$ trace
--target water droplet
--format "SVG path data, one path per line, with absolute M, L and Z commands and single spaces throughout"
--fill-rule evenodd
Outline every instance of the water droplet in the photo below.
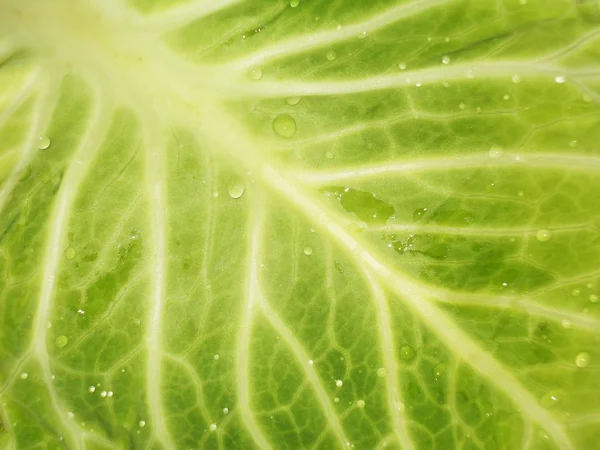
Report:
M 138 318 L 133 318 L 132 320 L 132 324 L 135 326 L 140 326 L 141 322 L 142 321 Z
M 578 297 L 580 295 L 581 291 L 581 290 L 577 288 L 572 290 L 572 294 L 574 297 Z
M 261 79 L 263 75 L 263 70 L 259 67 L 254 67 L 256 68 L 251 68 L 248 72 L 248 77 L 252 80 L 257 81 Z
M 398 65 L 399 69 L 404 70 L 405 70 L 407 66 L 406 63 L 401 63 Z
M 451 61 L 450 57 L 448 56 L 443 56 L 442 61 L 443 64 L 449 64 Z
M 580 352 L 575 358 L 575 365 L 580 368 L 584 368 L 588 366 L 590 362 L 590 354 L 587 352 Z
M 69 411 L 68 410 L 67 415 L 68 419 L 73 419 L 75 416 L 73 412 Z
M 504 100 L 508 100 L 512 97 L 508 94 L 505 94 L 503 97 Z
M 20 378 L 24 380 L 28 378 L 28 374 L 27 372 L 23 372 L 22 374 L 21 372 Z
M 368 34 L 368 32 L 367 31 L 363 31 L 363 32 L 359 34 L 358 39 L 360 39 L 361 40 L 366 38 Z
M 555 82 L 559 84 L 565 83 L 567 79 L 566 78 L 565 76 L 556 76 L 555 78 Z
M 591 294 L 589 297 L 589 301 L 593 303 L 598 303 L 599 299 L 600 300 L 599 296 L 595 294 Z
M 546 393 L 542 398 L 541 401 L 541 405 L 545 408 L 551 408 L 555 406 L 560 402 L 562 398 L 562 394 L 560 392 L 556 391 Z
M 309 256 L 313 253 L 313 249 L 310 247 L 305 247 L 304 252 L 305 255 Z
M 326 152 L 325 156 L 327 160 L 328 159 L 333 159 L 334 157 L 334 156 L 333 152 Z
M 428 210 L 428 208 L 419 208 L 413 212 L 413 222 L 415 222 L 419 220 L 425 215 Z
M 272 124 L 274 132 L 278 135 L 285 138 L 291 138 L 296 132 L 296 123 L 294 119 L 290 115 L 286 114 L 280 114 L 274 119 Z
M 433 373 L 435 378 L 438 379 L 442 377 L 445 374 L 446 370 L 446 364 L 442 362 L 442 363 L 437 364 L 434 368 Z
M 552 236 L 552 234 L 550 230 L 546 229 L 541 229 L 536 232 L 536 239 L 541 242 L 546 242 L 550 240 Z
M 494 146 L 492 146 L 489 151 L 488 153 L 490 158 L 493 159 L 498 159 L 502 157 L 504 153 L 502 149 L 498 147 Z
M 107 392 L 105 391 L 103 391 L 100 393 L 101 397 L 105 397 L 107 396 Z
M 460 103 L 459 106 L 460 109 L 463 110 L 467 107 L 466 106 L 464 103 Z
M 113 397 L 113 393 L 112 391 L 108 391 L 107 393 L 107 397 Z
M 405 411 L 406 405 L 405 407 L 405 403 L 401 401 L 398 401 L 396 404 L 396 409 L 400 412 L 401 412 Z
M 229 410 L 226 406 L 224 409 L 223 407 L 223 414 L 227 415 L 228 413 L 229 415 Z
M 219 354 L 215 354 L 213 357 L 214 360 L 219 360 Z
M 66 336 L 62 335 L 61 335 L 57 337 L 55 341 L 55 345 L 59 348 L 63 348 L 67 345 L 69 340 L 68 339 Z
M 309 365 L 313 365 L 314 363 L 314 361 L 313 360 L 309 360 L 308 363 Z
M 340 399 L 337 397 L 334 398 L 334 403 L 339 403 Z
M 361 399 L 362 400 L 358 400 L 357 403 L 358 408 L 364 408 L 365 406 L 365 401 Z
M 286 103 L 291 106 L 295 106 L 296 105 L 301 101 L 301 97 L 290 97 L 286 99 Z
M 335 384 L 336 384 L 337 387 L 342 387 L 343 385 L 343 381 L 341 380 L 336 380 Z
M 511 79 L 513 83 L 517 84 L 521 82 L 521 79 L 519 75 L 515 74 Z
M 415 356 L 415 350 L 409 345 L 407 344 L 403 344 L 399 349 L 399 354 L 400 358 L 406 361 L 408 361 L 412 360 Z
M 387 374 L 387 370 L 384 368 L 382 367 L 377 369 L 377 376 L 381 378 L 387 377 L 386 376 Z
M 421 87 L 422 85 L 422 83 L 420 82 L 416 82 L 415 85 L 417 87 Z
M 569 142 L 569 146 L 572 148 L 573 148 L 577 147 L 578 143 L 578 141 L 577 140 L 573 140 Z
M 471 69 L 467 71 L 466 76 L 469 79 L 474 79 L 475 75 L 472 69 Z
M 231 182 L 227 187 L 227 190 L 231 198 L 236 199 L 238 199 L 243 196 L 243 195 L 245 191 L 245 187 L 241 180 Z
M 215 431 L 217 429 L 217 425 L 215 423 L 211 423 L 209 427 L 210 431 Z
M 38 144 L 37 146 L 39 150 L 44 150 L 49 148 L 51 144 L 51 143 L 50 139 L 46 136 L 40 136 L 38 139 Z
M 139 427 L 141 427 L 141 428 L 145 427 L 146 423 L 144 420 L 140 420 L 142 421 L 139 421 Z
M 68 247 L 65 251 L 65 256 L 67 260 L 73 260 L 76 256 L 77 254 L 76 250 L 72 247 Z
M 298 6 L 299 6 L 300 1 L 298 0 L 290 0 L 290 7 L 295 8 Z
M 332 61 L 334 61 L 335 60 L 337 56 L 335 51 L 328 51 L 326 55 L 327 60 Z
M 564 319 L 561 323 L 564 329 L 570 329 L 572 326 L 572 322 L 568 320 Z
M 89 386 L 88 388 L 88 392 L 90 393 L 94 393 L 96 389 L 96 387 L 94 386 Z

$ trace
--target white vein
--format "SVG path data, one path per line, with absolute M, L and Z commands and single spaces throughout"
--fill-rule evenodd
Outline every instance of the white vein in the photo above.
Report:
M 151 131 L 147 129 L 148 134 L 145 140 L 147 151 L 148 190 L 150 197 L 150 210 L 153 236 L 152 273 L 151 299 L 150 314 L 146 333 L 147 353 L 147 366 L 146 371 L 147 393 L 150 416 L 154 427 L 155 438 L 169 449 L 176 448 L 166 426 L 165 419 L 166 415 L 162 403 L 162 358 L 163 354 L 162 337 L 162 321 L 163 311 L 166 294 L 166 282 L 168 253 L 167 244 L 167 207 L 165 189 L 165 178 L 164 157 L 160 146 L 165 144 L 157 137 L 158 127 Z
M 529 314 L 536 316 L 542 316 L 557 322 L 567 322 L 576 327 L 590 331 L 596 332 L 600 332 L 600 321 L 588 315 L 578 314 L 566 311 L 525 298 L 487 295 L 467 294 L 441 294 L 434 298 L 438 301 L 451 304 L 477 306 L 493 308 L 507 308 L 520 310 Z
M 563 449 L 573 449 L 572 445 L 564 430 L 553 418 L 517 380 L 512 373 L 499 363 L 487 352 L 482 349 L 465 333 L 457 325 L 447 314 L 432 304 L 427 296 L 435 294 L 430 289 L 403 275 L 379 260 L 377 256 L 338 222 L 335 214 L 326 212 L 324 207 L 289 181 L 270 165 L 264 165 L 263 177 L 274 190 L 284 196 L 309 218 L 317 218 L 319 225 L 360 264 L 364 264 L 374 272 L 380 280 L 417 312 L 423 321 L 444 342 L 452 343 L 452 349 L 482 376 L 489 379 L 501 390 L 511 398 L 518 408 L 547 431 Z
M 236 383 L 238 398 L 238 405 L 242 419 L 259 448 L 263 450 L 268 450 L 272 448 L 257 422 L 251 407 L 249 370 L 250 348 L 254 311 L 258 293 L 258 263 L 260 259 L 260 236 L 264 219 L 261 212 L 256 211 L 251 219 L 252 223 L 248 253 L 248 269 L 245 304 L 243 306 L 241 323 L 236 348 Z
M 32 87 L 38 80 L 39 75 L 37 71 L 31 71 L 25 79 L 20 88 L 16 91 L 11 101 L 4 109 L 0 114 L 0 126 L 4 125 L 6 120 L 21 106 L 28 97 Z
M 549 82 L 560 76 L 570 78 L 600 77 L 600 69 L 581 69 L 576 71 L 572 69 L 564 69 L 556 66 L 516 61 L 503 60 L 468 64 L 460 64 L 420 69 L 400 73 L 375 75 L 367 78 L 342 81 L 337 80 L 308 82 L 283 80 L 279 81 L 267 81 L 259 83 L 251 83 L 247 81 L 241 81 L 226 94 L 232 97 L 244 96 L 249 97 L 275 98 L 295 96 L 329 96 L 342 95 L 411 87 L 415 87 L 418 82 L 421 86 L 439 84 L 446 81 L 467 80 L 472 82 L 471 78 L 500 78 L 504 77 L 508 80 L 517 74 L 522 78 L 529 77 L 534 78 L 545 77 Z
M 345 446 L 349 441 L 345 434 L 342 426 L 332 404 L 331 400 L 318 375 L 313 365 L 308 364 L 310 357 L 298 340 L 281 319 L 273 312 L 265 299 L 262 293 L 257 298 L 257 302 L 264 313 L 269 323 L 291 350 L 303 370 L 305 376 L 311 386 L 324 413 L 328 423 L 331 427 L 333 432 L 342 446 Z
M 56 280 L 59 264 L 61 258 L 65 233 L 78 187 L 83 179 L 99 147 L 98 141 L 106 132 L 108 124 L 105 118 L 107 114 L 102 104 L 101 97 L 97 92 L 95 96 L 97 105 L 90 119 L 88 127 L 74 155 L 74 163 L 69 166 L 62 181 L 57 199 L 49 220 L 47 248 L 43 261 L 42 283 L 38 300 L 38 309 L 34 319 L 31 351 L 37 358 L 41 367 L 42 377 L 47 388 L 50 401 L 57 414 L 58 418 L 65 430 L 71 435 L 70 439 L 76 449 L 82 449 L 81 432 L 78 425 L 65 417 L 62 405 L 51 379 L 52 375 L 49 356 L 46 345 L 47 339 L 47 326 Z
M 385 164 L 360 167 L 353 167 L 323 171 L 305 172 L 296 172 L 295 177 L 302 181 L 319 184 L 370 178 L 380 178 L 381 176 L 405 173 L 470 169 L 504 167 L 551 168 L 575 169 L 580 171 L 593 172 L 600 171 L 600 157 L 580 154 L 560 153 L 528 153 L 520 154 L 516 152 L 506 152 L 501 158 L 490 158 L 487 153 L 482 152 L 458 156 L 448 157 L 427 158 L 403 161 L 391 161 Z
M 413 0 L 388 9 L 383 13 L 371 17 L 359 23 L 344 26 L 340 29 L 334 29 L 292 38 L 259 51 L 252 55 L 228 64 L 232 68 L 236 70 L 243 70 L 255 65 L 264 63 L 299 53 L 321 48 L 354 38 L 358 38 L 362 33 L 369 33 L 415 15 L 426 10 L 448 2 L 448 0 Z
M 179 28 L 208 16 L 217 12 L 231 7 L 241 2 L 243 0 L 196 0 L 179 5 L 151 15 L 140 20 L 141 27 L 152 32 L 164 33 Z
M 388 395 L 388 409 L 392 420 L 394 432 L 399 443 L 404 450 L 411 450 L 414 448 L 408 434 L 406 413 L 400 408 L 401 402 L 398 386 L 399 380 L 399 373 L 397 360 L 394 353 L 395 344 L 393 333 L 393 326 L 390 319 L 392 317 L 388 307 L 388 300 L 385 294 L 368 269 L 365 271 L 373 294 L 373 299 L 379 326 L 378 325 L 380 344 L 387 373 L 385 378 Z

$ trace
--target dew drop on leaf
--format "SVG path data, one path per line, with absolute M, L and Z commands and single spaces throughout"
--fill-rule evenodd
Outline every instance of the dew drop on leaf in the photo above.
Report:
M 68 247 L 65 251 L 65 256 L 67 260 L 73 260 L 76 256 L 77 254 L 76 250 L 72 247 Z
M 413 222 L 415 222 L 419 220 L 425 215 L 428 210 L 428 208 L 419 208 L 413 212 Z
M 504 152 L 503 151 L 501 148 L 494 146 L 492 146 L 489 151 L 488 153 L 490 158 L 493 159 L 498 159 L 502 157 Z
M 343 385 L 343 381 L 341 380 L 336 380 L 335 384 L 336 384 L 337 387 L 342 387 Z
M 401 346 L 399 350 L 399 354 L 400 358 L 406 361 L 408 361 L 412 360 L 415 356 L 415 351 L 409 344 L 405 344 Z
M 515 74 L 511 79 L 513 83 L 517 84 L 521 82 L 521 79 L 519 75 Z
M 448 64 L 452 61 L 451 60 L 449 56 L 444 56 L 442 59 L 442 63 L 447 65 Z
M 314 363 L 314 361 L 313 360 L 309 360 L 308 363 L 309 365 L 313 365 Z
M 337 397 L 334 398 L 334 403 L 339 403 L 339 398 Z
M 217 425 L 215 423 L 211 423 L 209 427 L 210 431 L 215 431 L 217 429 Z
M 224 409 L 223 407 L 223 414 L 227 415 L 228 413 L 229 415 L 229 410 L 226 406 Z
M 230 183 L 227 187 L 228 194 L 229 194 L 231 198 L 236 199 L 238 199 L 243 196 L 244 192 L 245 192 L 245 188 L 244 184 L 240 181 L 235 181 Z
M 96 389 L 96 387 L 94 386 L 89 386 L 88 388 L 88 392 L 90 393 L 94 393 Z
M 50 139 L 46 136 L 40 136 L 38 139 L 38 143 L 37 148 L 41 150 L 44 150 L 49 148 L 51 144 L 51 143 Z
M 556 83 L 561 84 L 566 82 L 566 77 L 564 76 L 556 76 L 554 80 L 555 80 Z
M 555 391 L 551 391 L 553 392 L 549 392 L 542 397 L 541 401 L 541 405 L 545 408 L 551 408 L 557 405 L 561 400 L 563 396 L 561 392 Z
M 301 97 L 289 97 L 286 99 L 286 103 L 291 106 L 295 106 L 296 105 L 301 101 Z
M 21 372 L 20 378 L 24 380 L 28 378 L 28 374 L 27 372 L 23 372 L 22 374 Z
M 295 8 L 299 6 L 300 1 L 298 0 L 291 0 L 290 3 L 290 7 Z
M 442 362 L 436 365 L 433 370 L 434 377 L 437 379 L 441 378 L 445 373 L 446 371 L 446 364 Z
M 334 154 L 331 152 L 326 152 L 325 157 L 327 159 L 332 159 L 334 158 Z
M 576 288 L 572 290 L 572 294 L 574 297 L 578 297 L 581 293 L 581 290 Z
M 261 79 L 263 75 L 263 70 L 259 67 L 254 67 L 256 68 L 251 68 L 248 72 L 248 77 L 252 80 L 257 81 Z
M 273 121 L 273 129 L 276 134 L 282 137 L 287 138 L 291 138 L 296 132 L 296 123 L 294 119 L 290 115 L 286 114 L 279 114 Z
M 377 369 L 377 376 L 381 378 L 384 378 L 387 374 L 387 370 L 384 368 L 382 367 Z
M 310 247 L 305 247 L 304 252 L 305 255 L 309 256 L 313 253 L 313 249 Z
M 363 400 L 358 400 L 357 403 L 358 408 L 364 408 L 365 406 L 365 401 Z
M 400 70 L 405 70 L 407 66 L 405 63 L 400 63 L 398 66 Z
M 536 232 L 536 239 L 541 242 L 546 242 L 550 240 L 552 236 L 552 234 L 550 230 L 546 229 L 541 229 Z
M 145 427 L 146 423 L 144 420 L 140 420 L 142 421 L 139 421 L 139 427 L 141 427 L 141 428 Z
M 335 51 L 328 51 L 326 55 L 327 60 L 332 61 L 334 61 L 335 60 L 337 56 Z
M 598 295 L 594 294 L 591 294 L 589 297 L 589 301 L 593 303 L 598 303 L 599 299 L 600 299 Z
M 584 368 L 588 366 L 590 362 L 590 354 L 587 352 L 580 352 L 575 358 L 575 365 L 580 368 Z
M 215 354 L 213 357 L 214 360 L 219 360 L 220 357 L 219 354 Z
M 67 345 L 69 340 L 68 339 L 65 335 L 61 335 L 57 337 L 55 341 L 55 345 L 59 348 L 63 348 Z

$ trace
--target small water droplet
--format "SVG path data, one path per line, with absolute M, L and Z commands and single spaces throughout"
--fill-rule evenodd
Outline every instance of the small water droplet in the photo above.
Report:
M 565 76 L 556 76 L 554 80 L 555 80 L 556 83 L 561 84 L 566 82 L 567 80 Z
M 407 344 L 403 344 L 399 349 L 399 354 L 400 358 L 406 361 L 408 361 L 412 360 L 415 356 L 415 350 L 409 345 Z
M 570 329 L 572 326 L 572 322 L 568 320 L 564 319 L 561 323 L 564 329 Z
M 146 423 L 144 420 L 140 420 L 142 421 L 138 421 L 140 422 L 138 423 L 141 428 L 145 427 Z
M 217 425 L 215 423 L 211 423 L 209 427 L 210 431 L 215 431 L 217 429 Z
M 337 397 L 334 398 L 334 403 L 339 403 L 340 399 Z
M 595 294 L 591 294 L 589 297 L 589 301 L 593 303 L 598 303 L 599 299 L 600 300 L 599 296 Z
M 333 152 L 326 152 L 325 157 L 327 159 L 333 159 L 334 157 L 334 156 Z
M 286 103 L 291 106 L 295 106 L 296 105 L 301 101 L 301 97 L 290 97 L 286 99 Z
M 138 318 L 133 318 L 132 320 L 132 324 L 135 326 L 140 326 L 141 322 L 142 321 Z
M 335 60 L 337 56 L 335 51 L 328 51 L 326 55 L 327 60 L 332 61 L 334 61 Z
M 55 340 L 55 345 L 59 348 L 63 348 L 67 345 L 69 340 L 68 339 L 65 335 L 59 335 Z
M 415 222 L 419 220 L 425 215 L 428 210 L 428 208 L 419 208 L 413 212 L 413 222 Z
M 401 63 L 398 65 L 399 69 L 404 70 L 405 70 L 407 66 L 406 63 Z
M 396 409 L 400 412 L 401 412 L 405 411 L 406 405 L 405 407 L 405 403 L 401 401 L 398 401 L 396 404 Z
M 572 148 L 573 148 L 577 147 L 578 143 L 578 141 L 577 140 L 573 140 L 569 142 L 569 146 Z
M 572 294 L 574 297 L 578 297 L 580 295 L 581 291 L 581 290 L 577 288 L 572 290 Z
M 587 352 L 580 352 L 575 358 L 575 365 L 580 368 L 584 368 L 588 366 L 590 362 L 590 354 Z
M 286 114 L 279 114 L 273 121 L 272 127 L 275 133 L 280 136 L 286 138 L 291 138 L 296 132 L 296 123 L 294 119 L 290 115 Z
M 290 0 L 290 7 L 295 8 L 298 6 L 299 6 L 300 1 L 298 0 Z
M 65 251 L 65 256 L 67 260 L 74 260 L 77 254 L 76 250 L 72 247 L 68 247 Z
M 213 357 L 214 360 L 219 360 L 220 357 L 219 354 L 215 354 Z
M 521 82 L 521 79 L 519 75 L 515 74 L 511 79 L 513 83 L 517 84 Z
M 73 419 L 75 416 L 73 412 L 69 411 L 68 410 L 67 415 L 68 419 Z
M 113 395 L 113 391 L 108 391 L 107 393 L 107 397 L 113 397 L 114 393 Z
M 40 150 L 44 150 L 49 148 L 51 144 L 51 143 L 50 139 L 46 136 L 40 136 L 38 139 L 38 143 L 37 148 Z
M 488 153 L 490 158 L 493 159 L 498 159 L 502 157 L 504 153 L 502 149 L 496 146 L 492 146 L 489 151 Z
M 377 376 L 381 378 L 382 378 L 386 377 L 387 373 L 387 370 L 383 367 L 377 369 Z
M 251 68 L 248 72 L 248 77 L 252 80 L 257 81 L 261 79 L 263 75 L 263 69 L 259 67 L 254 67 L 256 68 Z
M 337 387 L 342 387 L 343 385 L 343 381 L 341 380 L 336 380 L 335 384 L 336 384 Z
M 467 107 L 466 106 L 464 103 L 460 103 L 459 106 L 460 109 L 463 110 Z
M 308 364 L 311 365 L 315 364 L 314 363 L 314 361 L 312 360 L 308 360 Z
M 552 236 L 552 234 L 550 230 L 546 229 L 541 229 L 536 232 L 536 239 L 541 242 L 546 242 L 550 240 Z
M 227 190 L 230 197 L 234 199 L 238 199 L 243 196 L 243 195 L 245 191 L 245 187 L 242 181 L 241 180 L 237 180 L 232 182 L 227 186 Z
M 363 31 L 363 32 L 359 34 L 358 39 L 360 39 L 361 40 L 366 38 L 368 34 L 368 32 L 367 31 Z
M 551 408 L 557 405 L 562 399 L 562 393 L 561 393 L 557 391 L 547 392 L 542 398 L 541 401 L 541 405 L 545 408 Z
M 94 393 L 96 389 L 96 387 L 94 386 L 89 386 L 88 388 L 88 392 L 90 393 Z
M 101 397 L 105 397 L 107 396 L 107 392 L 105 391 L 103 391 L 100 393 Z
M 310 247 L 305 247 L 304 252 L 305 255 L 309 256 L 313 253 L 313 249 Z
M 446 370 L 446 364 L 442 362 L 442 363 L 437 364 L 434 368 L 433 373 L 435 378 L 438 379 L 442 377 L 445 374 Z
M 229 415 L 229 410 L 226 406 L 224 409 L 223 407 L 223 414 L 227 415 L 228 413 Z
M 21 372 L 20 378 L 24 380 L 28 378 L 28 374 L 27 372 L 23 372 L 22 374 Z
M 361 399 L 362 400 L 358 400 L 357 403 L 358 408 L 364 408 L 365 406 L 365 401 Z
M 504 100 L 508 100 L 512 97 L 508 94 L 505 94 L 503 97 Z
M 466 76 L 469 79 L 474 79 L 475 75 L 473 70 L 471 69 L 467 71 Z
M 448 64 L 452 61 L 451 60 L 449 56 L 443 56 L 442 59 L 442 63 L 447 65 Z

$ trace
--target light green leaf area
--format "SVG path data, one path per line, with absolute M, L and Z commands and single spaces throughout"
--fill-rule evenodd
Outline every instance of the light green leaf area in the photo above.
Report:
M 600 2 L 589 0 L 0 0 L 0 449 L 395 449 L 586 450 L 598 447 L 600 425 Z

